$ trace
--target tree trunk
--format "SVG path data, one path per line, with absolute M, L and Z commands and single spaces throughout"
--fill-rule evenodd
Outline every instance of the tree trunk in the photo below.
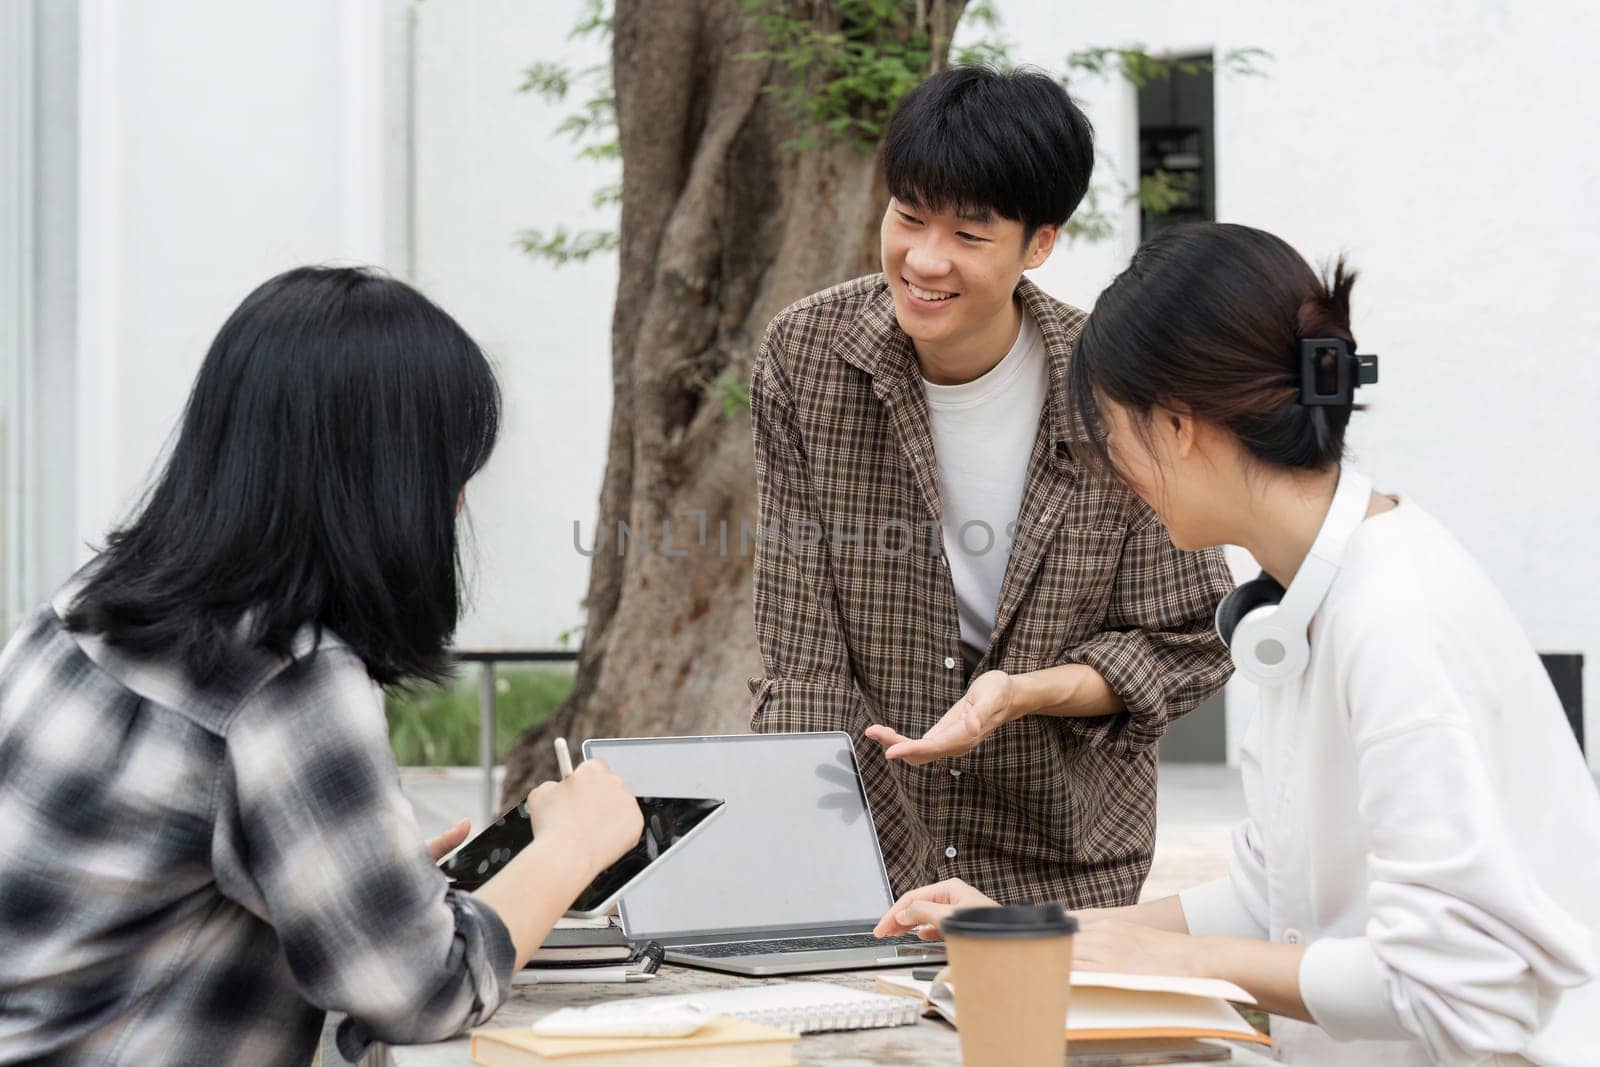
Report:
M 616 0 L 613 61 L 623 178 L 619 285 L 612 330 L 614 389 L 609 451 L 596 528 L 584 532 L 584 551 L 593 546 L 584 638 L 573 691 L 545 725 L 521 733 L 507 754 L 506 803 L 555 772 L 550 737 L 652 736 L 745 731 L 751 707 L 746 678 L 760 671 L 749 592 L 753 546 L 740 528 L 755 522 L 755 486 L 748 414 L 742 407 L 730 414 L 715 381 L 746 382 L 761 334 L 778 310 L 809 292 L 878 269 L 878 223 L 886 197 L 875 154 L 855 143 L 836 141 L 798 150 L 779 146 L 800 133 L 765 87 L 773 75 L 771 61 L 743 58 L 769 43 L 736 0 Z M 939 40 L 947 40 L 966 0 L 906 0 L 905 9 Z M 819 20 L 831 18 L 832 4 L 805 4 Z M 944 65 L 945 48 L 935 47 L 932 67 Z

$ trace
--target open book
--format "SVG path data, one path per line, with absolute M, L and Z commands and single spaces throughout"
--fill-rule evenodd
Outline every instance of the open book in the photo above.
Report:
M 1253 1028 L 1229 1002 L 1254 1003 L 1254 997 L 1231 983 L 1219 980 L 1076 971 L 1071 973 L 1071 993 L 1065 1027 L 1069 1041 L 1098 1041 L 1159 1038 L 1215 1038 L 1271 1044 L 1270 1039 Z M 925 1015 L 939 1015 L 956 1026 L 956 1004 L 947 969 L 931 982 L 896 975 L 877 978 L 877 991 L 921 999 Z

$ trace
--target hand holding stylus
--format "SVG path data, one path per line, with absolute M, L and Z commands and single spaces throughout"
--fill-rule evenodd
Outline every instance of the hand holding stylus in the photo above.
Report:
M 546 781 L 534 789 L 528 797 L 528 808 L 536 838 L 554 836 L 563 840 L 573 855 L 584 857 L 591 876 L 615 861 L 637 842 L 644 821 L 637 801 L 623 783 L 601 760 L 590 759 L 574 770 L 564 738 L 556 738 L 555 745 L 562 781 Z

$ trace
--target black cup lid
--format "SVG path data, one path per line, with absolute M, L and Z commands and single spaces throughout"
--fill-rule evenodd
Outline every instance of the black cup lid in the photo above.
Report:
M 1028 939 L 1075 934 L 1078 928 L 1078 921 L 1058 903 L 975 907 L 960 909 L 950 914 L 939 924 L 942 932 L 948 936 L 994 939 Z

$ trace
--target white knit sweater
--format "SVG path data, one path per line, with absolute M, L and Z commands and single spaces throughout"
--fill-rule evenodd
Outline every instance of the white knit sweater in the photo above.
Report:
M 1273 1035 L 1288 1062 L 1322 1065 L 1442 1063 L 1600 1064 L 1600 799 L 1541 663 L 1508 606 L 1460 544 L 1415 503 L 1404 499 L 1396 509 L 1367 519 L 1350 540 L 1343 568 L 1312 624 L 1312 665 L 1297 682 L 1265 688 L 1242 751 L 1249 820 L 1237 832 L 1229 876 L 1181 895 L 1191 933 L 1249 936 L 1310 945 L 1299 973 L 1304 1001 L 1320 1027 L 1274 1018 Z

